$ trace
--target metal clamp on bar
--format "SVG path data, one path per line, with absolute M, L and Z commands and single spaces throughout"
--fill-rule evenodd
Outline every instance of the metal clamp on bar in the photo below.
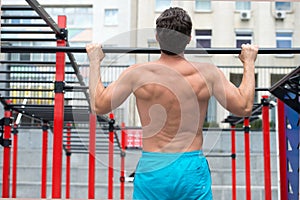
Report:
M 49 129 L 49 125 L 45 124 L 43 126 L 42 124 L 42 129 L 43 131 L 47 131 Z
M 64 93 L 65 91 L 65 82 L 63 81 L 55 81 L 54 84 L 54 92 L 57 93 Z
M 249 133 L 250 131 L 250 126 L 244 126 L 243 129 L 244 127 L 244 131 L 245 133 Z
M 19 131 L 18 130 L 16 127 L 14 127 L 12 133 L 13 134 L 18 134 Z
M 121 151 L 120 156 L 122 157 L 126 157 L 126 152 L 125 151 Z
M 236 154 L 231 154 L 231 158 L 234 159 L 236 159 Z
M 1 142 L 0 144 L 4 147 L 10 147 L 12 143 L 11 139 L 3 139 L 2 137 Z
M 269 106 L 270 103 L 268 99 L 266 98 L 262 98 L 261 100 L 261 104 L 264 106 Z
M 62 28 L 61 27 L 60 32 L 59 34 L 56 34 L 56 39 L 59 40 L 63 40 L 67 41 L 68 37 L 68 30 L 64 28 Z
M 66 151 L 66 156 L 71 156 L 72 153 L 68 151 Z
M 13 119 L 12 117 L 7 117 L 3 118 L 4 122 L 3 120 L 3 125 L 7 126 L 11 126 Z
M 108 127 L 109 131 L 109 132 L 113 132 L 115 130 L 114 126 L 115 120 L 114 119 L 110 119 L 109 123 L 108 121 L 109 125 L 109 129 Z
M 125 177 L 124 176 L 120 176 L 120 182 L 125 182 Z

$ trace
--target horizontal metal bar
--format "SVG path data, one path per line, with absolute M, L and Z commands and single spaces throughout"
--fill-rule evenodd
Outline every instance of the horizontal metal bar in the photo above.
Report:
M 57 72 L 53 71 L 23 71 L 19 70 L 21 71 L 0 71 L 0 74 L 9 74 L 16 73 L 20 73 L 25 74 L 23 73 L 30 74 L 54 74 Z M 67 71 L 67 72 L 64 73 L 66 74 L 74 74 L 74 72 Z
M 1 8 L 2 11 L 13 10 L 23 10 L 21 11 L 27 10 L 31 10 L 31 11 L 33 10 L 32 7 L 28 6 L 20 6 L 16 5 L 12 6 L 8 5 L 2 5 Z
M 0 88 L 0 91 L 25 91 L 40 92 L 53 92 L 53 89 L 39 89 L 23 88 Z
M 33 46 L 1 46 L 1 51 L 4 53 L 21 53 L 25 52 L 36 53 L 47 53 L 66 52 L 81 53 L 85 53 L 86 51 L 85 47 L 53 47 L 39 46 L 41 47 Z M 239 54 L 241 50 L 240 48 L 189 48 L 185 50 L 185 54 Z M 144 54 L 159 54 L 161 49 L 155 48 L 137 48 L 111 47 L 111 48 L 107 47 L 103 49 L 104 53 L 121 53 Z M 262 48 L 257 52 L 260 54 L 300 54 L 300 48 Z
M 1 27 L 48 27 L 48 25 L 46 24 L 24 24 L 26 23 L 22 24 L 9 24 L 1 23 Z
M 25 96 L 27 97 L 21 96 L 23 97 L 19 96 L 3 96 L 0 98 L 7 99 L 25 99 L 40 100 L 54 100 L 54 98 L 48 97 L 39 97 Z M 67 101 L 72 100 L 86 100 L 86 98 L 65 98 L 63 99 Z
M 42 42 L 52 42 L 57 41 L 56 38 L 1 38 L 2 41 L 9 42 L 21 41 L 24 42 L 32 42 L 30 41 L 35 42 L 37 41 Z
M 18 15 L 20 16 L 12 15 L 4 15 L 6 16 L 1 16 L 1 19 L 43 19 L 39 16 L 24 16 Z
M 34 30 L 30 31 L 30 30 L 25 31 L 9 30 L 3 30 L 2 29 L 1 34 L 54 34 L 54 31 L 32 31 Z

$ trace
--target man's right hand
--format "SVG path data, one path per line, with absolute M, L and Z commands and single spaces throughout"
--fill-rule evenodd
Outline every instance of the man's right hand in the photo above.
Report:
M 86 49 L 90 62 L 98 62 L 100 63 L 103 59 L 105 56 L 104 51 L 103 53 L 101 44 L 87 44 L 86 47 Z
M 240 47 L 242 47 L 241 54 L 239 55 L 239 59 L 240 59 L 242 63 L 254 63 L 256 59 L 258 51 L 258 46 L 256 45 L 244 44 Z

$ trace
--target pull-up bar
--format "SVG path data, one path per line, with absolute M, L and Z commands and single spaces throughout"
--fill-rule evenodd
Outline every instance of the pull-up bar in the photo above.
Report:
M 1 52 L 4 53 L 48 53 L 65 52 L 82 53 L 86 53 L 85 47 L 60 47 L 42 46 L 38 47 L 34 46 L 1 46 Z M 107 47 L 103 48 L 104 53 L 120 53 L 143 54 L 160 54 L 160 49 L 156 48 L 144 48 L 122 47 L 113 47 L 111 48 Z M 186 54 L 239 54 L 242 50 L 239 48 L 187 48 L 185 51 Z M 262 48 L 257 52 L 260 54 L 300 54 L 300 48 Z

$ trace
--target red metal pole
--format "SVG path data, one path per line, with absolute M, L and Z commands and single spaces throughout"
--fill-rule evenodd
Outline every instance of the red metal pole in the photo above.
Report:
M 45 199 L 46 197 L 47 199 L 47 163 L 48 145 L 48 124 L 44 123 L 42 127 L 43 134 L 42 139 L 42 171 L 41 178 L 42 176 L 41 185 L 41 198 Z
M 250 165 L 250 124 L 249 119 L 247 116 L 244 120 L 244 138 L 245 160 L 245 174 L 246 192 L 246 200 L 251 200 L 251 182 Z
M 10 168 L 11 140 L 11 119 L 12 113 L 10 109 L 9 108 L 5 108 L 4 119 L 3 142 L 4 149 L 3 152 L 3 165 L 2 188 L 2 198 L 9 198 L 10 186 Z
M 17 126 L 15 123 L 13 131 L 13 158 L 12 175 L 12 198 L 16 198 L 17 192 L 17 166 L 18 150 L 18 133 Z
M 231 143 L 232 155 L 231 153 L 232 161 L 232 200 L 236 200 L 236 153 L 235 136 L 235 125 L 231 125 Z
M 67 138 L 66 155 L 66 199 L 70 199 L 70 176 L 71 160 L 71 150 L 70 152 L 71 146 L 70 148 L 71 142 L 71 124 L 69 123 L 67 123 Z
M 89 177 L 88 182 L 89 180 L 88 187 L 88 198 L 90 199 L 94 199 L 95 197 L 95 164 L 96 146 L 96 115 L 94 114 L 90 114 L 90 126 L 89 151 Z
M 287 171 L 287 158 L 286 151 L 287 147 L 286 146 L 286 137 L 285 126 L 286 122 L 285 115 L 284 104 L 281 100 L 277 99 L 278 120 L 278 130 L 279 150 L 279 157 L 280 185 L 280 199 L 288 199 L 288 190 Z
M 121 128 L 121 163 L 120 180 L 120 199 L 125 199 L 125 172 L 124 174 L 125 166 L 125 154 L 126 156 L 125 147 L 125 123 L 122 123 L 121 126 L 122 130 Z
M 52 198 L 61 198 L 61 194 L 62 172 L 62 156 L 63 136 L 64 114 L 64 93 L 63 88 L 65 76 L 65 53 L 61 52 L 56 52 L 56 67 L 55 86 L 54 119 L 53 145 L 52 178 Z M 58 16 L 58 26 L 63 29 L 66 28 L 66 16 Z M 66 46 L 66 41 L 63 39 L 57 39 L 57 46 Z
M 113 113 L 110 113 L 109 118 L 110 116 L 109 127 L 109 157 L 108 180 L 108 199 L 113 199 L 113 163 L 114 145 L 114 117 Z
M 271 177 L 270 150 L 270 133 L 269 114 L 269 104 L 268 97 L 269 96 L 266 95 L 262 96 L 262 106 L 263 104 L 262 111 L 263 130 L 264 150 L 264 170 L 265 190 L 265 200 L 270 200 L 272 199 L 271 186 Z

